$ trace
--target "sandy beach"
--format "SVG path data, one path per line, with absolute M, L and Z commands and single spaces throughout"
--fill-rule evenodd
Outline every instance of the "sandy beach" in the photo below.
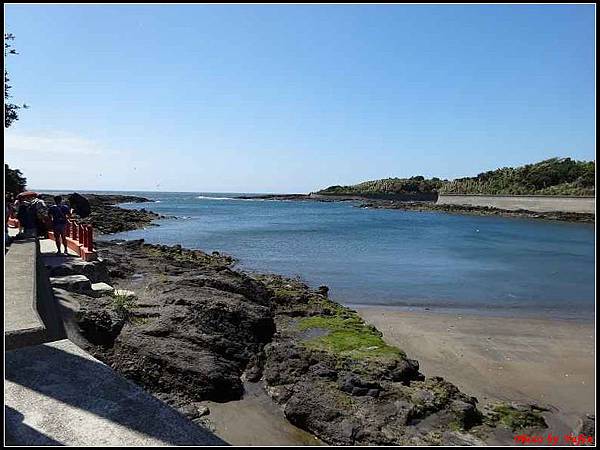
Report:
M 468 394 L 476 396 L 481 404 L 495 400 L 517 401 L 523 403 L 532 402 L 549 407 L 555 411 L 549 424 L 555 432 L 569 432 L 575 427 L 578 417 L 595 412 L 595 326 L 593 321 L 580 322 L 561 320 L 491 317 L 459 314 L 425 312 L 402 312 L 378 308 L 365 308 L 357 310 L 363 318 L 383 332 L 386 341 L 403 349 L 409 357 L 419 361 L 421 370 L 426 376 L 442 376 Z

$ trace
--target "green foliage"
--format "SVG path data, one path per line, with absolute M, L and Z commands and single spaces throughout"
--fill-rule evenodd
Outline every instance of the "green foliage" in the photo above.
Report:
M 368 325 L 355 313 L 341 315 L 329 316 L 314 316 L 303 319 L 298 325 L 299 330 L 316 329 L 324 329 L 330 331 L 326 335 L 311 339 L 304 343 L 307 347 L 325 351 L 336 355 L 360 359 L 365 358 L 404 358 L 405 354 L 400 349 L 387 345 L 383 340 L 381 334 L 375 327 Z
M 26 178 L 22 174 L 20 170 L 16 169 L 12 169 L 5 163 L 5 192 L 11 194 L 16 195 L 25 190 L 26 186 Z
M 410 178 L 391 178 L 369 181 L 350 186 L 331 186 L 316 193 L 323 195 L 346 195 L 355 196 L 386 195 L 418 193 L 432 193 L 437 191 L 445 182 L 438 178 L 426 179 L 422 176 L 415 176 Z
M 114 292 L 111 294 L 112 300 L 111 305 L 112 309 L 126 317 L 129 317 L 134 308 L 137 306 L 137 301 L 135 296 L 115 293 Z
M 9 83 L 10 81 L 8 72 L 5 68 L 5 88 L 4 92 L 5 102 L 5 128 L 10 127 L 12 123 L 18 119 L 18 110 L 22 108 L 27 108 L 27 105 L 19 105 L 11 103 L 7 101 L 11 96 L 9 92 L 12 87 Z M 14 40 L 14 35 L 10 33 L 4 33 L 5 46 L 4 49 L 5 62 L 7 56 L 17 54 L 16 50 L 12 48 L 11 41 Z
M 574 196 L 595 195 L 595 161 L 576 161 L 569 158 L 552 158 L 537 163 L 515 168 L 503 168 L 482 173 L 475 177 L 460 178 L 446 184 L 440 189 L 440 193 L 471 194 L 546 195 L 570 195 Z
M 474 177 L 459 178 L 453 181 L 443 180 L 436 178 L 426 179 L 420 175 L 409 178 L 391 178 L 368 181 L 350 186 L 331 186 L 316 193 L 323 195 L 353 196 L 391 198 L 395 195 L 443 193 L 452 194 L 459 194 L 554 195 L 565 195 L 576 196 L 595 195 L 595 161 L 576 161 L 569 158 L 552 158 L 537 163 L 515 168 L 508 167 L 482 173 Z

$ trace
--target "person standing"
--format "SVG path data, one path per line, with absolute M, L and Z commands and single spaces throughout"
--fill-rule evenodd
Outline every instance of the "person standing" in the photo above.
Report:
M 62 196 L 55 196 L 54 198 L 55 204 L 48 209 L 48 214 L 52 222 L 52 227 L 57 248 L 57 255 L 61 255 L 61 241 L 64 246 L 64 255 L 68 255 L 67 243 L 66 238 L 65 231 L 67 220 L 70 215 L 70 208 L 66 205 L 62 203 Z
M 46 205 L 39 193 L 35 198 L 33 198 L 31 203 L 34 208 L 35 212 L 36 228 L 38 236 L 46 238 L 48 231 L 48 209 Z
M 28 197 L 18 198 L 17 217 L 19 221 L 20 225 L 20 229 L 19 236 L 26 237 L 24 238 L 36 237 L 37 235 L 35 206 L 30 202 Z

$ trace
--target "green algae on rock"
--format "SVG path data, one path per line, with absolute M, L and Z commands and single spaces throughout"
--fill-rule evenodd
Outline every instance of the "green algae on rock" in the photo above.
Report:
M 548 410 L 535 405 L 514 405 L 503 402 L 492 404 L 487 406 L 487 415 L 488 421 L 510 429 L 514 431 L 521 429 L 532 428 L 547 428 L 546 422 L 541 413 Z
M 355 313 L 349 313 L 347 317 L 339 315 L 330 317 L 314 316 L 302 319 L 298 325 L 299 330 L 316 329 L 328 330 L 327 334 L 304 341 L 304 345 L 310 348 L 330 352 L 340 356 L 345 356 L 357 358 L 394 357 L 406 357 L 405 353 L 399 349 L 388 345 L 382 340 L 382 335 L 375 327 L 368 325 Z

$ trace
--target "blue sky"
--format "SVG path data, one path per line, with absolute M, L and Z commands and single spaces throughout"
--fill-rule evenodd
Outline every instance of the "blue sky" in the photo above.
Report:
M 5 134 L 6 162 L 23 170 L 31 188 L 243 192 L 306 192 L 334 184 L 348 184 L 381 177 L 422 175 L 455 178 L 503 166 L 518 165 L 554 156 L 595 159 L 595 10 L 593 5 L 460 5 L 244 5 L 78 5 L 9 5 L 5 7 L 5 29 L 17 36 L 14 45 L 20 54 L 7 59 L 14 101 L 31 105 Z

